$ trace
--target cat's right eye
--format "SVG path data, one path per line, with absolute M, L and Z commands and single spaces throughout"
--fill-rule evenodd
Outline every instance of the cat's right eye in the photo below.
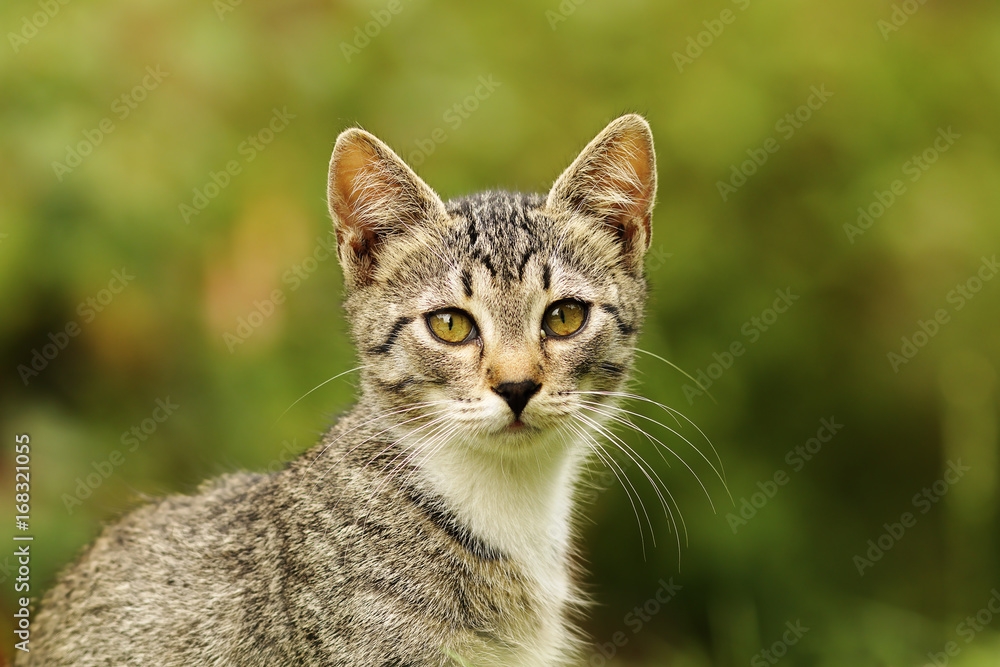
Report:
M 586 322 L 588 313 L 587 304 L 571 299 L 565 299 L 550 306 L 542 319 L 542 332 L 546 335 L 562 338 L 569 337 L 581 329 Z
M 460 344 L 472 340 L 478 336 L 478 332 L 472 317 L 463 311 L 456 309 L 445 309 L 426 315 L 427 326 L 433 335 L 443 342 L 451 344 Z

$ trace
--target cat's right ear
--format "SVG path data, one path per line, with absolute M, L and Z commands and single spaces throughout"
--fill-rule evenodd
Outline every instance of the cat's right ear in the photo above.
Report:
M 656 163 L 651 130 L 645 119 L 635 114 L 627 114 L 611 122 L 581 153 L 556 181 L 547 198 L 547 207 L 554 211 L 570 211 L 598 224 L 601 229 L 611 231 L 619 246 L 626 265 L 635 272 L 641 271 L 643 257 L 651 241 L 651 219 L 656 193 Z
M 339 135 L 331 158 L 328 186 L 328 203 L 337 238 L 339 259 L 350 287 L 359 287 L 371 283 L 386 241 L 409 230 L 437 222 L 447 217 L 444 205 L 436 193 L 419 178 L 387 145 L 371 134 L 358 128 L 350 128 Z

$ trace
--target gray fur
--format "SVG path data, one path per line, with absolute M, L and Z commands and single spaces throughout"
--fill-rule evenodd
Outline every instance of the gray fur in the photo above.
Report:
M 452 665 L 448 652 L 478 666 L 572 664 L 578 643 L 571 620 L 580 608 L 570 529 L 572 489 L 596 431 L 572 419 L 583 410 L 577 390 L 616 391 L 626 379 L 646 297 L 640 264 L 649 240 L 656 168 L 648 126 L 639 116 L 623 116 L 602 131 L 545 196 L 487 192 L 444 204 L 389 148 L 362 130 L 348 130 L 339 137 L 331 165 L 329 196 L 347 288 L 346 305 L 362 366 L 359 403 L 315 447 L 273 475 L 236 474 L 210 482 L 192 496 L 171 496 L 139 508 L 107 528 L 46 594 L 34 625 L 30 653 L 17 656 L 20 667 L 118 665 L 271 667 L 287 665 L 408 667 Z M 424 315 L 443 308 L 460 308 L 479 325 L 479 340 L 461 345 L 446 345 L 429 334 Z M 565 339 L 542 336 L 540 318 L 553 302 L 569 297 L 589 304 L 589 318 L 577 334 Z M 530 381 L 541 386 L 523 410 L 521 428 L 494 389 L 501 383 Z

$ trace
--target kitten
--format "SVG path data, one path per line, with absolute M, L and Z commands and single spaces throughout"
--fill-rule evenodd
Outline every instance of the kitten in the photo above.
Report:
M 156 666 L 438 666 L 467 663 L 479 667 L 572 665 L 580 644 L 571 623 L 581 604 L 571 543 L 572 498 L 578 474 L 602 431 L 610 406 L 629 373 L 645 300 L 643 258 L 650 241 L 656 174 L 651 132 L 644 118 L 629 114 L 610 123 L 560 176 L 547 196 L 487 192 L 445 203 L 383 142 L 359 128 L 342 132 L 332 153 L 328 194 L 346 286 L 346 307 L 362 365 L 358 405 L 313 448 L 275 475 L 233 474 L 205 484 L 195 496 L 170 496 L 135 510 L 107 528 L 45 596 L 33 628 L 31 652 L 17 656 L 20 667 L 113 665 Z

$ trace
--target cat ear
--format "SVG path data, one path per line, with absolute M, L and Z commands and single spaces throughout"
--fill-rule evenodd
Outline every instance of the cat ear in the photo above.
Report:
M 621 244 L 623 255 L 628 266 L 635 271 L 640 269 L 643 256 L 651 241 L 651 218 L 656 190 L 656 168 L 652 134 L 648 123 L 639 115 L 629 114 L 612 121 L 581 153 L 556 181 L 548 195 L 546 207 L 554 212 L 563 211 L 584 215 L 611 229 Z
M 392 237 L 448 217 L 444 205 L 436 193 L 419 178 L 386 144 L 364 130 L 352 128 L 341 133 L 336 142 L 331 159 L 328 186 L 328 203 L 337 238 L 340 261 L 350 285 L 356 287 L 370 283 L 385 242 Z

